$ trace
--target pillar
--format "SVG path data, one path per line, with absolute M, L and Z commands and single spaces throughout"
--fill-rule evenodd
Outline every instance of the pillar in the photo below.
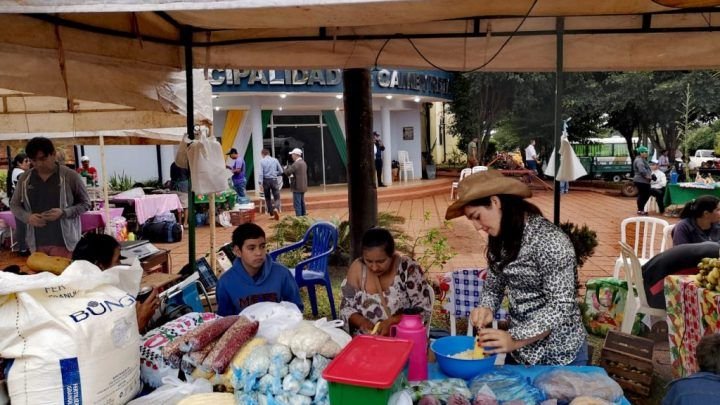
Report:
M 392 173 L 391 166 L 393 154 L 392 153 L 390 113 L 390 108 L 386 105 L 381 106 L 381 131 L 382 141 L 385 147 L 383 163 L 383 170 L 382 177 L 384 185 L 392 185 Z

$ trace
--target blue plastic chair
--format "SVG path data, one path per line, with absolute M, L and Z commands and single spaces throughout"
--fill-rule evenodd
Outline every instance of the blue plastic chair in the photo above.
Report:
M 337 249 L 338 231 L 334 224 L 326 221 L 321 221 L 313 224 L 307 231 L 302 240 L 280 248 L 269 253 L 272 259 L 276 260 L 282 254 L 293 250 L 310 248 L 310 256 L 297 264 L 295 268 L 290 270 L 293 274 L 299 288 L 305 287 L 307 288 L 313 316 L 318 316 L 317 302 L 315 286 L 319 284 L 325 287 L 330 303 L 332 318 L 337 318 L 331 283 L 328 268 L 328 256 Z

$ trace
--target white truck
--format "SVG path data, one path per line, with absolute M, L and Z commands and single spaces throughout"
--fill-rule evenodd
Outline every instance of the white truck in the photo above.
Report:
M 692 170 L 703 167 L 703 163 L 708 162 L 714 162 L 719 159 L 715 157 L 714 150 L 710 149 L 697 149 L 694 156 L 690 157 L 690 161 L 687 166 Z

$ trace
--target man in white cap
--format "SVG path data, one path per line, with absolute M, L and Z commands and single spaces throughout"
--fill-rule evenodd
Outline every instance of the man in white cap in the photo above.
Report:
M 293 193 L 293 204 L 296 216 L 305 216 L 306 214 L 304 195 L 307 190 L 307 167 L 306 163 L 302 158 L 302 149 L 296 148 L 289 153 L 293 161 L 293 163 L 284 170 L 284 174 L 288 176 L 288 177 L 293 176 L 293 180 L 291 182 L 291 189 Z
M 90 166 L 90 158 L 87 156 L 82 156 L 80 160 L 82 165 L 76 169 L 77 173 L 81 175 L 85 181 L 87 185 L 95 185 L 97 181 L 97 170 L 93 167 Z

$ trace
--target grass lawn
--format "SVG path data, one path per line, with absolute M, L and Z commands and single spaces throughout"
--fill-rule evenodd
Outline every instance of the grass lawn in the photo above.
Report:
M 654 375 L 650 396 L 646 398 L 627 393 L 626 396 L 632 404 L 645 405 L 649 405 L 660 404 L 662 399 L 665 394 L 667 381 L 663 380 L 660 376 Z M 310 305 L 306 289 L 301 289 L 301 296 L 305 305 L 305 314 L 306 319 L 332 318 L 328 298 L 324 288 L 316 288 L 318 307 L 318 317 L 312 316 Z M 344 278 L 347 271 L 347 267 L 340 267 L 330 266 L 330 272 L 336 311 L 340 310 L 341 297 L 340 285 Z M 439 305 L 436 302 L 430 327 L 440 329 L 449 330 L 449 316 L 443 313 Z M 604 341 L 604 337 L 589 335 L 588 343 L 593 349 L 593 354 L 591 364 L 598 365 Z M 467 319 L 458 319 L 457 324 L 457 331 L 466 331 L 467 325 Z

